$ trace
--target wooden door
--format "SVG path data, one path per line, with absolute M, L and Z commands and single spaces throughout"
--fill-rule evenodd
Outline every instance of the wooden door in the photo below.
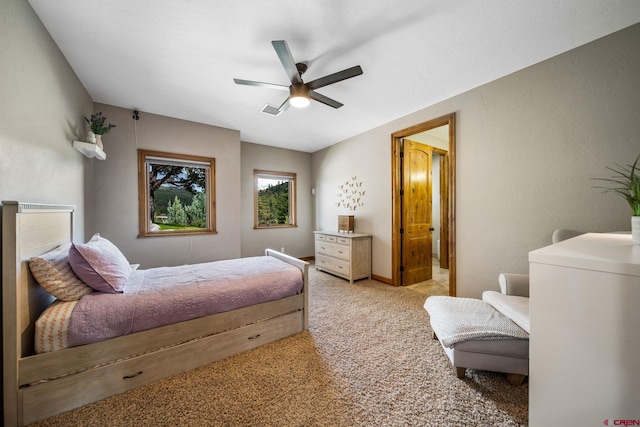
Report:
M 432 279 L 432 181 L 431 177 L 432 161 L 432 147 L 405 139 L 403 144 L 402 167 L 402 192 L 401 196 L 402 204 L 402 225 L 401 236 L 402 258 L 402 284 L 405 286 Z

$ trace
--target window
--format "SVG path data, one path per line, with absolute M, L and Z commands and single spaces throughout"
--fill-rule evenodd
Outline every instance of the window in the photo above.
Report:
M 143 150 L 138 150 L 139 188 L 139 237 L 215 233 L 215 159 L 203 157 Z
M 296 227 L 296 205 L 295 201 L 296 187 L 296 177 L 295 173 L 274 172 L 254 170 L 254 213 L 255 217 L 254 228 L 258 229 L 282 227 Z

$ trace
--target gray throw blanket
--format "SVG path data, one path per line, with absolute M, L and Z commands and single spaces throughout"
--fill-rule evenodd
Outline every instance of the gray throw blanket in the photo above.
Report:
M 430 296 L 425 302 L 424 306 L 430 317 L 431 327 L 444 347 L 452 348 L 457 343 L 472 340 L 484 340 L 529 339 L 528 333 L 522 329 L 507 317 L 482 300 L 477 299 L 441 296 Z

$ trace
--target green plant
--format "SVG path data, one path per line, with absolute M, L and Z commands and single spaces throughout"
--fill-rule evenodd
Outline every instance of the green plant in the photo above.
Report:
M 102 135 L 107 133 L 113 128 L 117 126 L 110 123 L 105 125 L 106 118 L 101 112 L 97 112 L 99 113 L 92 114 L 90 119 L 85 117 L 85 119 L 90 126 L 92 132 L 97 135 Z
M 618 194 L 624 198 L 629 204 L 633 212 L 633 216 L 640 216 L 640 154 L 632 165 L 624 166 L 616 165 L 606 168 L 616 174 L 610 178 L 596 178 L 597 180 L 605 182 L 610 185 L 606 187 L 595 187 L 604 189 L 604 192 L 613 192 Z

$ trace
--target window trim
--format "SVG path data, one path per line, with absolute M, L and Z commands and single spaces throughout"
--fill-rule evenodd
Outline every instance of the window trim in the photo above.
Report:
M 202 234 L 217 234 L 216 225 L 215 176 L 215 158 L 157 151 L 138 149 L 138 168 L 139 230 L 138 237 L 155 237 L 180 236 Z M 194 163 L 193 167 L 200 165 L 206 164 L 208 168 L 206 175 L 206 187 L 205 192 L 208 203 L 207 221 L 207 225 L 204 229 L 176 231 L 149 231 L 149 220 L 150 215 L 149 208 L 149 184 L 148 161 L 149 157 L 156 160 L 159 158 L 180 163 Z
M 297 180 L 296 173 L 288 172 L 280 172 L 254 169 L 254 187 L 253 191 L 254 195 L 254 229 L 261 229 L 259 230 L 282 228 L 292 228 L 297 227 L 297 199 L 296 195 L 297 191 Z M 258 220 L 258 180 L 260 175 L 269 175 L 274 177 L 274 179 L 278 177 L 291 179 L 291 183 L 289 203 L 289 214 L 291 219 L 289 224 L 279 224 L 267 226 L 260 226 Z

